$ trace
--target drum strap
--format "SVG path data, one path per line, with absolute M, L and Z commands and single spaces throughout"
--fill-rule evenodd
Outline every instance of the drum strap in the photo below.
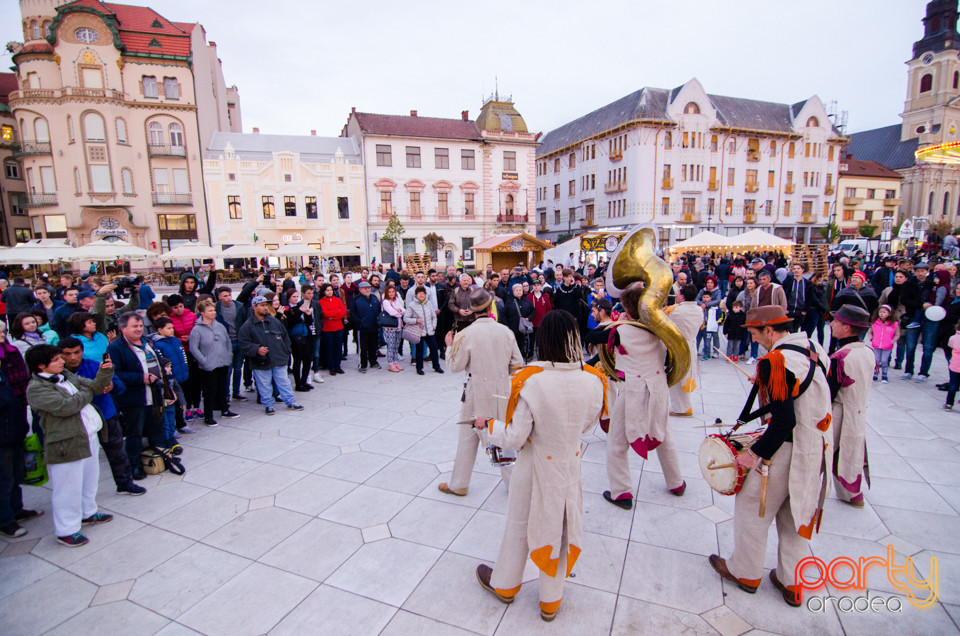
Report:
M 809 361 L 809 368 L 804 380 L 799 384 L 797 394 L 793 397 L 797 398 L 805 392 L 813 381 L 818 367 L 826 377 L 827 371 L 823 362 L 819 359 L 819 355 L 812 342 L 808 341 L 808 347 L 804 348 L 797 345 L 789 344 L 780 345 L 774 349 L 788 350 L 803 354 Z M 736 430 L 741 425 L 766 415 L 771 411 L 771 405 L 767 404 L 752 412 L 753 406 L 759 393 L 759 382 L 755 382 L 741 413 L 738 417 Z

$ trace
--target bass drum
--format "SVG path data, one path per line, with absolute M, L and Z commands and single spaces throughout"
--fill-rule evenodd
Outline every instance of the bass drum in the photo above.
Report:
M 733 442 L 739 443 L 744 449 L 750 447 L 763 433 L 759 431 L 738 435 L 725 436 L 718 434 L 709 435 L 702 443 L 698 453 L 700 468 L 704 478 L 712 489 L 723 495 L 735 495 L 742 486 L 746 474 L 742 468 L 733 464 L 736 455 L 738 451 Z

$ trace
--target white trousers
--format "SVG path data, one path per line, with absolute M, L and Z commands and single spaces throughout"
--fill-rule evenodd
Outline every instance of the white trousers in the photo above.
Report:
M 471 479 L 478 451 L 482 442 L 484 449 L 488 443 L 486 431 L 478 431 L 472 426 L 460 425 L 457 452 L 451 477 L 449 487 L 456 490 L 468 489 Z M 509 483 L 512 467 L 503 467 L 501 471 L 501 476 L 506 487 L 509 488 Z
M 51 503 L 55 532 L 58 537 L 66 537 L 80 531 L 82 519 L 89 517 L 98 511 L 96 499 L 99 477 L 99 443 L 97 434 L 89 435 L 89 441 L 91 456 L 81 460 L 65 463 L 47 465 L 49 480 L 52 490 Z

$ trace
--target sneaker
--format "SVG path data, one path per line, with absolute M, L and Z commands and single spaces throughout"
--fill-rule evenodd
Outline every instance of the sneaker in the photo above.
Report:
M 145 488 L 136 484 L 131 482 L 131 483 L 117 488 L 117 494 L 128 494 L 132 496 L 139 496 L 144 494 L 147 492 Z
M 184 434 L 192 434 L 196 433 L 196 430 L 188 426 L 181 427 L 178 431 Z
M 734 355 L 732 358 L 732 359 L 734 362 L 738 362 L 738 356 Z
M 952 405 L 948 404 L 944 404 L 942 408 L 946 411 L 952 411 L 953 407 Z
M 314 382 L 319 383 L 323 383 L 324 381 L 323 377 L 320 371 L 316 371 L 315 373 L 314 371 L 312 378 Z
M 918 383 L 922 383 L 926 381 L 929 377 L 926 375 L 921 374 L 916 377 L 914 381 Z
M 211 417 L 206 417 L 203 422 L 206 426 L 211 427 L 213 427 L 218 426 L 218 422 Z
M 243 387 L 245 392 L 250 393 L 255 392 L 253 385 L 246 385 Z
M 44 514 L 43 510 L 22 509 L 14 515 L 14 521 L 18 522 L 27 521 L 38 517 Z
M 878 381 L 879 377 L 877 374 L 874 374 L 872 379 L 874 382 Z
M 237 413 L 228 410 L 221 412 L 221 417 L 230 419 L 234 419 L 240 417 Z
M 703 361 L 709 360 L 710 358 L 710 356 L 708 355 L 706 356 L 702 356 L 701 359 Z
M 196 418 L 201 418 L 205 417 L 205 416 L 204 412 L 200 409 L 196 409 L 194 412 Z
M 881 381 L 882 384 L 887 384 L 889 383 L 888 378 L 884 377 Z
M 367 368 L 365 367 L 361 367 L 357 370 L 362 374 L 366 374 L 367 372 Z
M 919 322 L 914 321 L 907 325 L 907 329 L 919 328 L 922 324 Z
M 911 373 L 904 373 L 901 378 L 903 380 L 910 380 L 913 376 L 913 374 Z
M 139 481 L 145 479 L 147 476 L 145 472 L 142 467 L 138 467 L 133 469 L 132 474 L 132 480 Z
M 173 439 L 176 440 L 181 438 L 181 433 L 178 429 L 177 431 L 175 431 L 173 435 Z
M 304 407 L 301 405 L 296 403 L 292 403 L 287 405 L 287 409 L 299 411 L 304 410 Z
M 14 521 L 0 528 L 0 534 L 9 538 L 15 538 L 20 537 L 26 534 L 27 530 L 19 525 L 16 521 Z
M 248 398 L 239 394 L 233 394 L 231 399 L 243 402 L 248 401 Z
M 748 365 L 753 365 L 756 363 L 756 359 L 754 358 L 750 358 L 747 362 Z
M 896 370 L 900 370 L 902 369 L 902 365 L 900 364 L 895 364 L 893 368 Z
M 77 532 L 71 535 L 63 537 L 57 537 L 57 542 L 68 547 L 79 547 L 89 543 L 89 539 L 79 532 Z
M 380 364 L 375 362 L 371 366 L 370 364 L 370 368 L 375 369 L 380 369 L 382 368 Z
M 276 413 L 275 408 L 271 407 L 265 407 L 265 413 L 267 416 L 271 416 L 275 414 Z
M 195 419 L 195 415 L 193 410 L 189 409 L 185 411 L 184 416 L 184 421 L 187 422 L 191 422 Z
M 96 525 L 105 523 L 109 522 L 113 520 L 113 515 L 105 513 L 97 512 L 92 515 L 86 518 L 82 519 L 82 525 Z

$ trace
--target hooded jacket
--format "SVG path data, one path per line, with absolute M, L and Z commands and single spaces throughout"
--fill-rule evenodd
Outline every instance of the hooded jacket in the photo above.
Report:
M 209 274 L 205 283 L 201 287 L 197 276 L 190 272 L 184 273 L 181 277 L 178 295 L 182 296 L 184 307 L 191 312 L 195 311 L 199 294 L 211 294 L 216 284 L 217 276 L 217 270 L 212 270 Z M 190 292 L 186 292 L 184 282 L 191 278 L 195 281 L 194 289 Z
M 189 337 L 189 344 L 190 352 L 201 370 L 210 371 L 223 367 L 229 367 L 232 363 L 232 345 L 226 327 L 215 319 L 209 325 L 201 319 L 197 321 Z

